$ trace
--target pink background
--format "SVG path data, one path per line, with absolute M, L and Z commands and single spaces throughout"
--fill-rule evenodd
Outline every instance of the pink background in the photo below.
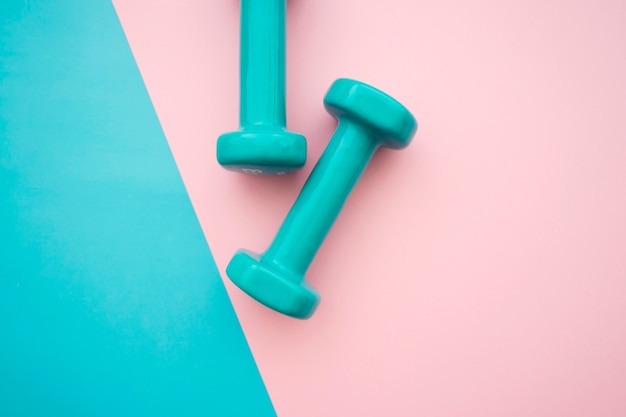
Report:
M 288 128 L 307 135 L 310 155 L 305 169 L 295 175 L 279 178 L 248 177 L 222 170 L 215 161 L 215 138 L 238 125 L 238 58 L 239 2 L 235 0 L 114 0 L 115 5 L 221 272 L 239 246 L 262 252 L 267 247 L 333 131 L 335 122 L 322 108 L 322 97 L 333 80 L 345 76 L 365 81 L 393 95 L 413 111 L 421 125 L 413 144 L 405 152 L 381 151 L 367 169 L 309 271 L 308 279 L 322 294 L 322 304 L 308 322 L 286 318 L 255 303 L 225 279 L 231 297 L 279 417 L 360 416 L 534 416 L 626 416 L 626 3 L 622 1 L 476 0 L 440 1 L 290 0 L 288 11 Z

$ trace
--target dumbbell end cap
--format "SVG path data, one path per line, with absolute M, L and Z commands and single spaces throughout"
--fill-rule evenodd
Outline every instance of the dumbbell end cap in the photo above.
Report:
M 226 133 L 219 137 L 217 143 L 217 157 L 218 163 L 228 170 L 251 174 L 266 175 L 281 175 L 297 170 L 305 164 L 307 155 L 306 140 L 302 135 L 281 129 L 271 129 L 259 127 Z
M 402 149 L 409 145 L 417 129 L 417 121 L 407 108 L 389 95 L 367 84 L 352 79 L 342 78 L 337 80 L 331 85 L 324 99 L 324 104 L 327 111 L 339 120 L 345 117 L 365 126 L 376 133 L 382 145 L 394 149 Z
M 309 318 L 315 310 L 319 302 L 319 296 L 316 291 L 307 284 L 302 277 L 292 276 L 264 261 L 260 255 L 244 250 L 238 250 L 226 268 L 226 273 L 232 282 L 250 296 L 267 307 L 286 315 L 301 319 Z

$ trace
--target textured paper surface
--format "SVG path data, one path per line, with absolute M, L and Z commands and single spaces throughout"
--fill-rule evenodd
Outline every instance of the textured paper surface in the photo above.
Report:
M 4 1 L 0 3 L 0 244 L 0 417 L 50 416 L 275 416 L 273 409 L 240 328 L 162 130 L 111 3 L 106 0 L 64 0 Z
M 221 272 L 237 248 L 265 250 L 333 131 L 335 123 L 322 107 L 322 97 L 334 79 L 345 76 L 371 83 L 399 99 L 413 111 L 421 125 L 413 144 L 403 152 L 382 152 L 373 159 L 309 271 L 308 278 L 323 296 L 318 312 L 307 323 L 285 318 L 263 308 L 227 283 L 229 291 L 278 415 L 287 417 L 330 416 L 569 416 L 624 416 L 626 412 L 626 127 L 626 4 L 622 1 L 434 1 L 292 0 L 288 1 L 287 112 L 289 129 L 308 136 L 310 156 L 305 170 L 289 178 L 251 178 L 223 171 L 214 157 L 216 136 L 238 126 L 238 1 L 172 1 L 114 0 L 123 25 Z

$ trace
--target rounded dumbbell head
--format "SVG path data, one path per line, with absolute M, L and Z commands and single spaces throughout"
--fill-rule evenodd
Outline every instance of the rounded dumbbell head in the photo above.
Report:
M 331 86 L 324 99 L 324 104 L 327 111 L 337 119 L 348 118 L 374 131 L 379 137 L 380 145 L 394 149 L 402 149 L 409 144 L 417 128 L 417 123 L 413 115 L 399 102 L 385 93 L 367 84 L 354 80 L 342 78 L 335 81 Z
M 293 274 L 281 269 L 269 262 L 264 262 L 262 256 L 245 250 L 239 250 L 231 260 L 227 267 L 226 272 L 231 281 L 250 296 L 268 307 L 284 314 L 297 318 L 305 319 L 312 315 L 319 302 L 319 295 L 304 281 L 304 277 Z
M 284 130 L 266 129 L 260 128 L 245 128 L 241 130 L 224 134 L 219 137 L 217 143 L 217 159 L 220 165 L 229 170 L 254 174 L 266 174 L 271 175 L 287 173 L 301 168 L 306 161 L 306 139 L 302 135 Z

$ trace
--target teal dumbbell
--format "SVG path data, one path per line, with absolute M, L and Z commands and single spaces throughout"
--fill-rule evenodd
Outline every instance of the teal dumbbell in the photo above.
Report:
M 310 175 L 269 249 L 262 256 L 245 250 L 238 250 L 227 267 L 226 273 L 235 284 L 259 302 L 281 313 L 298 318 L 307 318 L 313 313 L 319 301 L 319 295 L 305 282 L 304 275 L 352 189 L 376 150 L 382 146 L 400 150 L 409 144 L 417 128 L 416 120 L 404 106 L 386 94 L 366 84 L 348 79 L 339 79 L 333 83 L 324 100 L 326 110 L 338 120 L 338 126 L 328 145 Z
M 226 169 L 254 174 L 283 174 L 297 169 L 303 166 L 306 160 L 306 141 L 303 135 L 286 131 L 285 88 L 285 28 L 286 0 L 241 0 L 240 59 L 240 130 L 221 135 L 217 142 L 217 160 Z

